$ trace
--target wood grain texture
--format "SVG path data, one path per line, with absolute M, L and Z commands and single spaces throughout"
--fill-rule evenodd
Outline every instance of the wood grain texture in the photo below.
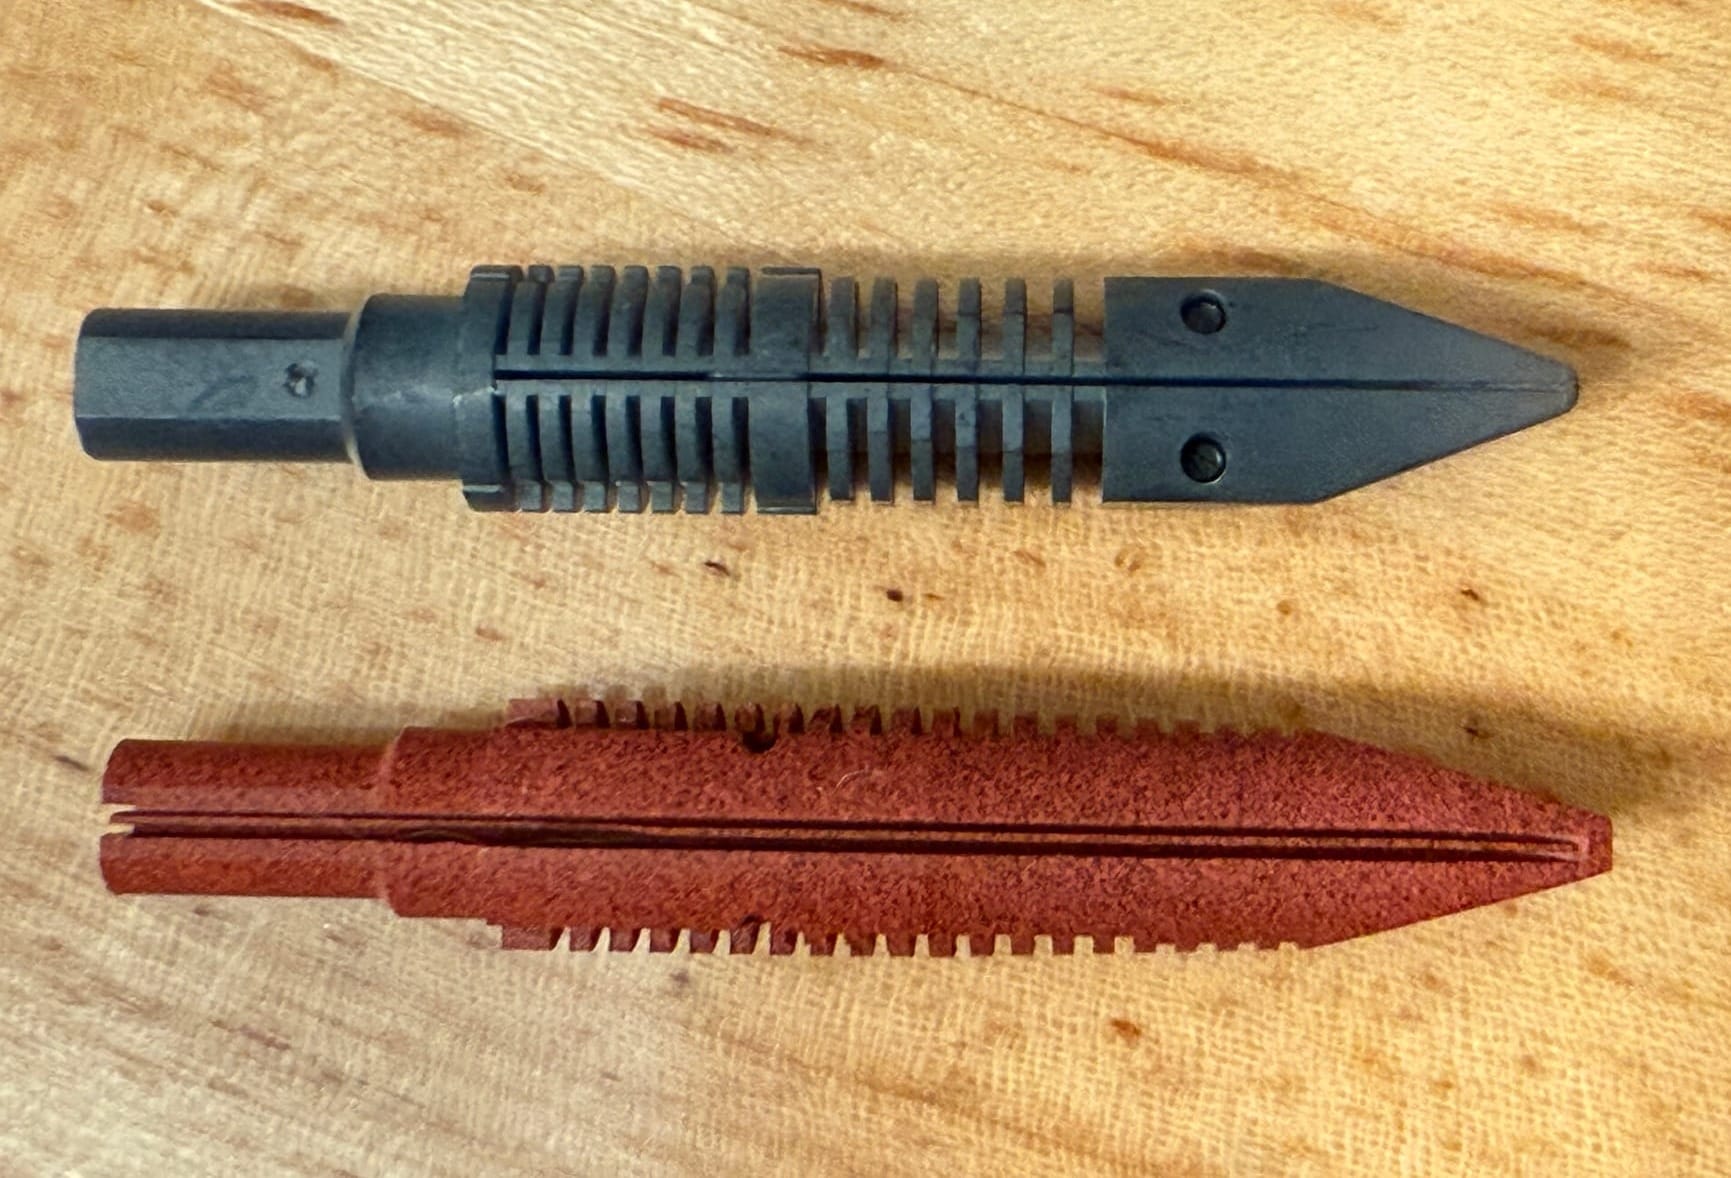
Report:
M 1709 0 L 1416 4 L 1355 0 L 1201 6 L 809 0 L 561 5 L 515 0 L 241 0 L 231 3 L 10 0 L 0 41 L 0 770 L 0 1011 L 0 1174 L 795 1173 L 1682 1173 L 1724 1166 L 1731 1071 L 1731 747 L 1731 326 L 1731 14 Z M 491 953 L 483 928 L 394 920 L 368 904 L 109 898 L 95 874 L 97 768 L 117 737 L 359 733 L 481 716 L 507 697 L 551 689 L 1114 713 L 1317 727 L 1400 747 L 1613 814 L 1617 868 L 1580 886 L 1327 950 L 1021 960 L 736 960 Z M 1311 509 L 1162 509 L 830 506 L 813 519 L 473 516 L 448 486 L 370 485 L 343 468 L 99 466 L 80 457 L 69 418 L 71 349 L 81 314 L 96 304 L 349 307 L 371 289 L 454 290 L 472 261 L 816 262 L 835 272 L 960 275 L 1222 272 L 1315 274 L 1517 341 L 1577 365 L 1584 394 L 1567 418 Z

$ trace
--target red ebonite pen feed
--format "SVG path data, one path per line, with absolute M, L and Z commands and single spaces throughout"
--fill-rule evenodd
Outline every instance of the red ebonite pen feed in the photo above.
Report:
M 302 746 L 127 740 L 115 749 L 103 778 L 103 801 L 121 806 L 100 851 L 103 875 L 115 893 L 379 898 L 401 916 L 482 919 L 501 927 L 505 947 L 632 950 L 645 937 L 650 951 L 793 951 L 913 954 L 922 938 L 930 955 L 1035 950 L 1037 937 L 1066 954 L 1085 936 L 1097 951 L 1128 941 L 1137 949 L 1328 944 L 1568 883 L 1609 870 L 1612 838 L 1606 817 L 1333 735 L 1136 730 L 1061 721 L 1049 734 L 1023 716 L 1001 731 L 994 716 L 936 712 L 857 713 L 703 709 L 542 700 L 513 703 L 502 727 L 475 731 L 407 729 L 386 746 Z

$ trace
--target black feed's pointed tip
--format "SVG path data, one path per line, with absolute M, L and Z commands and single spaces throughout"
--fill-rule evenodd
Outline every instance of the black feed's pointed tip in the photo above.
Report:
M 1579 380 L 1576 371 L 1566 363 L 1514 345 L 1503 345 L 1512 352 L 1518 352 L 1521 358 L 1518 365 L 1511 365 L 1506 373 L 1486 372 L 1484 377 L 1471 383 L 1463 382 L 1456 395 L 1465 398 L 1488 395 L 1496 397 L 1503 407 L 1500 413 L 1487 411 L 1483 414 L 1486 424 L 1496 417 L 1503 418 L 1503 429 L 1487 430 L 1481 442 L 1560 417 L 1574 408 L 1579 401 Z
M 1568 362 L 1535 348 L 1502 340 L 1470 329 L 1457 327 L 1457 331 L 1470 332 L 1473 342 L 1482 344 L 1475 351 L 1474 360 L 1481 371 L 1477 374 L 1483 383 L 1506 385 L 1510 391 L 1530 394 L 1534 404 L 1544 406 L 1546 411 L 1539 421 L 1566 412 L 1576 405 L 1579 394 L 1579 377 L 1575 368 Z
M 1558 371 L 1557 383 L 1553 393 L 1557 407 L 1548 416 L 1558 416 L 1573 409 L 1579 400 L 1579 381 L 1576 371 L 1568 365 L 1559 361 L 1552 361 L 1556 364 Z

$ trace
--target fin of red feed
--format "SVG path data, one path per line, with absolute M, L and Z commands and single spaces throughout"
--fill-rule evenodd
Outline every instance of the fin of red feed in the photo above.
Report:
M 128 741 L 115 748 L 104 778 L 104 801 L 124 805 L 102 847 L 103 873 L 114 892 L 375 897 L 405 916 L 480 918 L 502 927 L 505 946 L 750 952 L 883 953 L 1031 952 L 1043 941 L 1065 953 L 1086 937 L 1094 947 L 1323 945 L 1552 887 L 1608 870 L 1611 832 L 1606 818 L 1401 754 L 1316 732 L 1240 734 L 1062 720 L 1045 732 L 1034 718 L 939 712 L 657 707 L 589 701 L 513 703 L 501 727 L 477 731 L 407 729 L 386 747 L 331 747 Z

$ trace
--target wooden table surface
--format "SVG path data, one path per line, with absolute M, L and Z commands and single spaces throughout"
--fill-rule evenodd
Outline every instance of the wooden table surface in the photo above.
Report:
M 0 1174 L 1083 1173 L 1674 1173 L 1724 1168 L 1731 1143 L 1731 761 L 1727 741 L 1731 646 L 1731 13 L 1709 0 L 1181 5 L 802 0 L 564 5 L 516 0 L 239 0 L 229 3 L 7 0 L 0 15 L 0 734 Z M 476 721 L 507 697 L 555 689 L 647 692 L 665 697 L 938 704 L 1317 727 L 1410 750 L 1612 814 L 1618 866 L 1583 884 L 1325 950 L 915 961 L 501 954 L 481 925 L 399 921 L 370 903 L 111 898 L 96 875 L 99 766 L 118 737 L 378 735 L 403 722 Z M 835 273 L 1001 277 L 1206 272 L 1319 275 L 1506 338 L 1576 365 L 1583 396 L 1566 418 L 1316 507 L 1241 509 L 1013 506 L 829 506 L 814 518 L 477 516 L 449 485 L 372 485 L 345 468 L 100 465 L 81 457 L 70 419 L 71 353 L 81 314 L 98 304 L 350 308 L 373 289 L 455 291 L 474 261 L 816 263 Z

